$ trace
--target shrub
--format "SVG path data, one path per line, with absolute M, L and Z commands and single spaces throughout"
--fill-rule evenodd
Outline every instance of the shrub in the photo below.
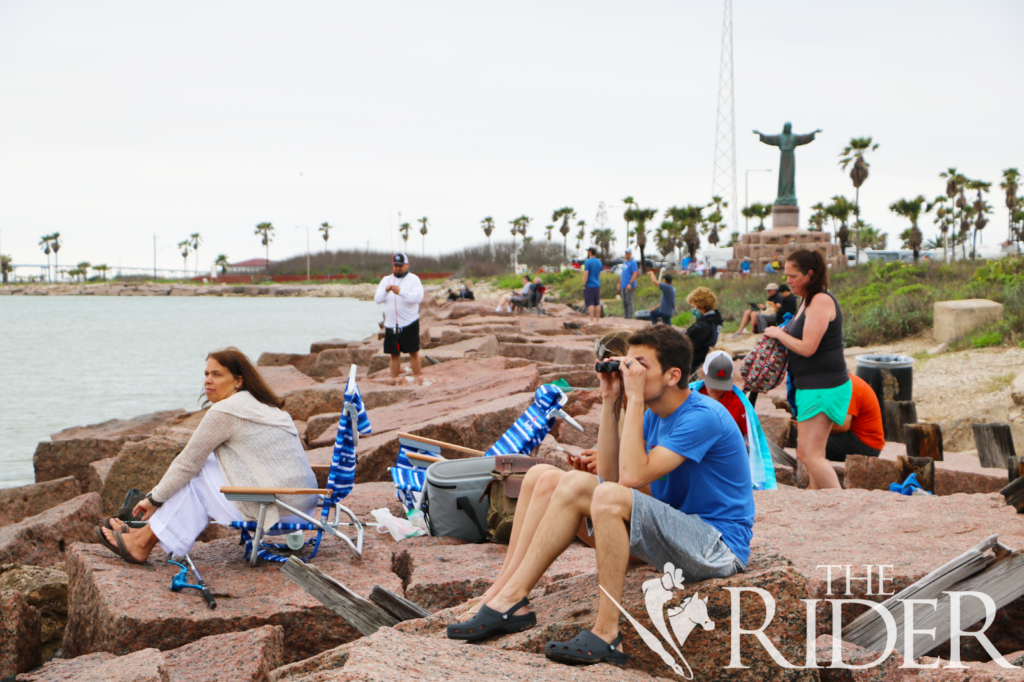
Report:
M 974 348 L 984 348 L 999 345 L 1002 343 L 1002 334 L 998 331 L 994 331 L 974 336 L 971 340 Z

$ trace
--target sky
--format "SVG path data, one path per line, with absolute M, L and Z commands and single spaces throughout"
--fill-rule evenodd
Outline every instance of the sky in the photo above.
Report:
M 331 248 L 401 249 L 398 222 L 412 222 L 409 255 L 444 252 L 484 241 L 480 219 L 493 215 L 501 238 L 509 238 L 507 221 L 524 214 L 533 218 L 529 233 L 540 240 L 554 210 L 569 205 L 590 225 L 602 200 L 617 234 L 624 233 L 622 198 L 631 194 L 643 208 L 708 202 L 712 194 L 723 0 L 556 1 L 503 3 L 441 1 L 331 2 L 65 2 L 0 0 L 0 251 L 20 263 L 45 263 L 38 238 L 57 230 L 62 234 L 61 262 L 151 267 L 155 255 L 160 268 L 182 267 L 176 243 L 198 231 L 201 269 L 223 253 L 233 262 L 264 255 L 254 225 L 270 221 L 275 227 L 271 259 L 305 253 L 308 229 L 313 250 L 324 248 L 315 227 L 331 223 Z M 857 3 L 734 0 L 733 13 L 738 202 L 774 201 L 779 150 L 760 144 L 751 129 L 777 134 L 788 120 L 799 134 L 823 128 L 816 141 L 797 150 L 796 188 L 804 223 L 812 204 L 855 191 L 836 161 L 851 137 L 872 136 L 879 146 L 860 194 L 864 220 L 895 236 L 908 225 L 887 209 L 894 200 L 944 192 L 939 173 L 952 165 L 969 177 L 993 182 L 993 214 L 983 240 L 988 245 L 1006 238 L 1007 212 L 998 186 L 1003 168 L 1024 166 L 1024 90 L 1020 86 L 1024 2 L 1008 1 L 867 0 Z M 429 234 L 422 241 L 415 218 L 429 217 Z M 936 232 L 928 215 L 920 223 L 927 239 Z

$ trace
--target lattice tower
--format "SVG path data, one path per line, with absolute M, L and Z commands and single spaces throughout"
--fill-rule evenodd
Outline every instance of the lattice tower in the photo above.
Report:
M 725 0 L 722 30 L 719 87 L 717 110 L 712 195 L 722 196 L 729 204 L 732 215 L 729 231 L 738 230 L 737 179 L 733 61 L 732 24 L 732 0 Z

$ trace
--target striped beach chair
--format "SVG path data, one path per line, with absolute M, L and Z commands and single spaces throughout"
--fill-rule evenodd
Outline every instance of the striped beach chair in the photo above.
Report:
M 245 547 L 245 557 L 254 567 L 259 559 L 282 563 L 288 560 L 287 544 L 264 542 L 265 535 L 278 535 L 299 531 L 316 531 L 316 536 L 304 542 L 313 547 L 313 552 L 304 561 L 316 556 L 324 533 L 341 539 L 357 558 L 362 556 L 363 526 L 352 511 L 340 503 L 353 490 L 356 462 L 355 451 L 359 436 L 371 433 L 371 425 L 355 380 L 357 366 L 352 364 L 346 389 L 342 412 L 327 481 L 327 489 L 290 490 L 271 488 L 253 488 L 227 487 L 220 489 L 229 500 L 260 503 L 260 511 L 258 521 L 231 522 L 230 526 L 241 531 L 241 542 Z M 318 494 L 319 520 L 308 515 L 281 501 L 277 495 Z M 302 518 L 304 523 L 278 523 L 268 529 L 263 528 L 267 506 L 276 504 L 283 516 L 292 515 Z M 339 526 L 351 526 L 355 533 L 354 539 L 339 530 Z M 349 519 L 342 522 L 342 513 Z

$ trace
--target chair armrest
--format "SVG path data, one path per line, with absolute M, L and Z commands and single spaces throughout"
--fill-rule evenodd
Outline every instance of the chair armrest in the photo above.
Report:
M 330 495 L 330 491 L 326 489 L 286 488 L 271 488 L 249 487 L 225 486 L 220 489 L 221 494 L 258 494 L 281 495 Z
M 311 464 L 310 467 L 314 472 L 321 471 L 329 471 L 331 465 L 327 464 Z

